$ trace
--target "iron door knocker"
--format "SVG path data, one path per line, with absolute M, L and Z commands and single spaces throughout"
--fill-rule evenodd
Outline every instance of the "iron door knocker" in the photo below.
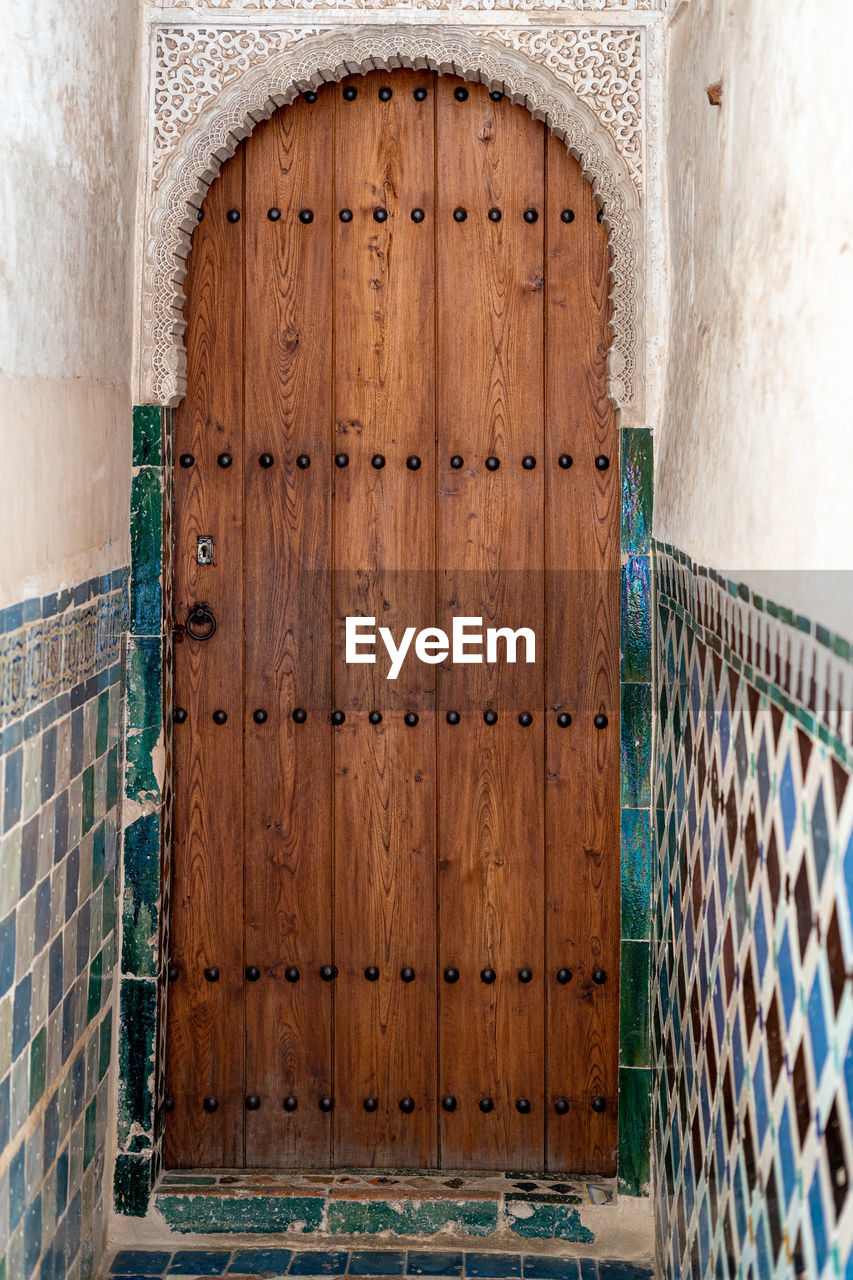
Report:
M 192 606 L 188 613 L 185 631 L 190 637 L 198 641 L 206 641 L 212 637 L 216 629 L 216 619 L 209 605 L 205 602 L 200 602 Z M 209 628 L 201 633 L 193 629 L 194 625 Z

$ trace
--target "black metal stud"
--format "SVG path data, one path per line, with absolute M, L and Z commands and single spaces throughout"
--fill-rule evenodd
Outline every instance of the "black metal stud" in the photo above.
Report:
M 480 1098 L 478 1105 L 481 1112 L 488 1113 L 492 1111 L 494 1107 L 494 1103 L 492 1098 L 488 1096 Z
M 343 725 L 346 717 L 344 712 L 340 710 L 334 710 L 330 716 L 330 721 L 332 725 L 337 726 Z
M 261 1104 L 261 1100 L 260 1096 L 253 1094 L 246 1096 L 245 1103 L 246 1109 L 252 1111 L 259 1109 Z
M 518 970 L 518 979 L 521 983 L 526 984 L 531 982 L 533 977 L 532 971 L 528 968 L 523 968 Z
M 213 712 L 212 718 L 215 723 L 220 726 L 226 723 L 227 719 L 227 714 L 223 709 L 218 709 Z
M 349 102 L 354 101 L 357 96 L 358 91 L 355 86 L 348 86 L 344 88 L 342 95 L 345 101 Z
M 489 220 L 495 223 L 500 222 L 502 215 L 501 210 L 495 207 L 489 209 L 488 216 Z
M 421 468 L 421 458 L 417 455 L 408 455 L 406 462 L 407 470 L 416 471 Z
M 469 96 L 469 92 L 466 88 L 459 86 L 454 91 L 454 98 L 459 102 L 463 102 L 467 100 Z
M 610 465 L 610 460 L 608 456 L 602 454 L 595 457 L 595 466 L 598 471 L 606 471 Z
M 504 93 L 500 91 L 490 91 L 489 95 L 490 99 L 494 102 L 498 102 L 502 100 L 504 96 Z
M 467 218 L 467 210 L 463 207 L 460 206 L 455 208 L 453 212 L 453 219 L 458 223 L 464 222 Z
M 281 219 L 281 210 L 277 207 L 271 207 L 267 213 L 268 221 L 275 222 Z
M 179 461 L 181 467 L 185 469 L 191 468 L 195 462 L 195 458 L 193 454 L 189 453 L 185 453 L 180 456 Z
M 339 216 L 339 220 L 344 223 L 350 223 L 353 219 L 353 212 L 348 208 L 340 209 Z
M 284 976 L 287 982 L 292 983 L 298 982 L 300 979 L 300 971 L 298 967 L 290 965 L 286 968 Z
M 559 727 L 564 728 L 569 727 L 572 722 L 571 714 L 567 712 L 561 712 L 556 716 L 557 723 Z
M 415 980 L 416 975 L 414 969 L 409 966 L 404 966 L 400 972 L 400 977 L 404 983 L 410 983 Z
M 376 207 L 373 212 L 374 221 L 378 223 L 384 223 L 388 217 L 388 211 L 384 208 L 380 207 Z
M 487 469 L 491 471 L 496 471 L 500 466 L 500 461 L 496 456 L 492 455 L 487 457 L 485 463 Z
M 199 209 L 197 213 L 197 222 L 200 223 L 204 218 L 204 209 Z
M 211 1113 L 215 1112 L 218 1108 L 219 1104 L 218 1099 L 214 1096 L 209 1096 L 203 1099 L 203 1107 L 206 1112 Z
M 533 717 L 531 713 L 527 712 L 521 712 L 518 717 L 518 723 L 523 727 L 528 727 L 532 725 L 533 721 Z
M 563 223 L 569 224 L 574 221 L 575 215 L 573 210 L 567 208 L 562 210 L 561 215 L 561 219 Z
M 168 1095 L 163 1098 L 163 1110 L 168 1113 L 171 1113 L 175 1108 L 175 1101 L 174 1097 Z
M 416 101 L 420 102 L 425 100 L 427 96 L 427 90 L 422 87 L 418 87 L 413 92 L 413 96 Z
M 381 723 L 383 718 L 381 712 L 374 710 L 368 715 L 369 722 L 374 725 Z
M 174 982 L 178 980 L 180 972 L 177 966 L 173 964 L 170 964 L 168 970 L 168 976 L 169 982 Z
M 415 1108 L 415 1103 L 413 1099 L 407 1096 L 400 1099 L 398 1105 L 401 1112 L 405 1114 L 411 1114 Z
M 596 219 L 599 224 L 603 224 L 604 212 L 603 206 L 598 212 L 596 216 Z
M 288 1095 L 283 1101 L 283 1109 L 288 1112 L 295 1112 L 298 1108 L 298 1101 L 297 1097 L 293 1095 Z
M 496 980 L 497 975 L 494 969 L 486 967 L 481 970 L 480 975 L 481 981 L 485 984 L 489 985 L 493 984 Z
M 384 455 L 378 453 L 373 455 L 371 462 L 372 467 L 378 470 L 384 468 L 386 463 L 386 459 Z
M 532 208 L 524 210 L 523 217 L 524 221 L 529 224 L 535 223 L 538 219 L 538 211 Z
M 560 1115 L 564 1115 L 568 1113 L 569 1109 L 569 1101 L 564 1097 L 558 1097 L 554 1103 L 554 1111 Z
M 295 723 L 302 724 L 307 720 L 307 711 L 303 708 L 296 708 L 292 713 L 292 718 Z
M 318 1104 L 321 1111 L 325 1113 L 331 1112 L 334 1107 L 334 1102 L 332 1098 L 328 1096 L 320 1097 Z
M 231 209 L 226 214 L 227 221 L 232 224 L 237 223 L 240 219 L 240 214 L 239 210 Z
M 295 461 L 298 468 L 304 470 L 309 468 L 311 460 L 309 454 L 300 454 Z
M 378 1108 L 378 1100 L 374 1097 L 368 1097 L 363 1100 L 363 1107 L 366 1112 L 371 1113 L 375 1112 Z
M 411 211 L 411 218 L 413 222 L 418 223 L 424 222 L 425 214 L 423 209 L 416 207 Z
M 597 985 L 603 985 L 607 980 L 607 972 L 597 966 L 592 973 L 592 981 Z
M 366 967 L 364 970 L 364 975 L 365 979 L 371 982 L 377 981 L 380 975 L 379 967 L 372 965 Z
M 272 467 L 274 462 L 273 456 L 269 453 L 264 453 L 259 456 L 258 462 L 260 466 L 265 469 L 268 469 Z
M 187 710 L 181 707 L 175 707 L 173 714 L 173 722 L 176 724 L 181 724 L 185 723 L 188 717 Z
M 334 965 L 324 965 L 319 969 L 320 976 L 323 981 L 333 981 L 338 975 L 338 968 Z
M 565 453 L 560 455 L 559 454 L 558 463 L 561 469 L 569 469 L 573 464 L 573 459 L 571 455 Z
M 459 979 L 460 975 L 458 969 L 452 966 L 449 966 L 445 968 L 443 973 L 444 981 L 449 984 L 455 984 Z
M 405 724 L 409 727 L 413 727 L 418 724 L 419 720 L 417 713 L 413 712 L 408 712 L 404 717 Z
M 248 965 L 245 971 L 245 976 L 248 981 L 254 982 L 259 980 L 261 975 L 260 967 L 253 965 Z
M 498 721 L 498 713 L 492 709 L 489 709 L 483 712 L 483 720 L 487 725 L 492 726 Z
M 461 717 L 459 711 L 451 710 L 446 713 L 446 722 L 450 725 L 459 725 Z
M 525 455 L 522 459 L 522 467 L 526 470 L 531 470 L 536 468 L 536 458 L 532 455 Z
M 298 217 L 301 224 L 307 225 L 313 222 L 314 216 L 313 211 L 307 208 L 300 210 Z
M 386 86 L 384 86 L 379 89 L 378 94 L 379 100 L 385 102 L 389 101 L 391 99 L 393 92 L 391 88 Z
M 448 1112 L 455 1111 L 457 1106 L 457 1100 L 455 1096 L 451 1095 L 446 1095 L 442 1097 L 441 1102 L 442 1109 Z
M 233 459 L 231 454 L 227 452 L 223 452 L 217 456 L 217 462 L 220 468 L 224 469 L 228 469 L 232 464 Z
M 304 94 L 304 98 L 306 102 L 313 105 L 317 100 L 318 96 L 316 91 L 308 91 Z
M 340 469 L 347 467 L 349 463 L 349 458 L 348 454 L 342 452 L 335 455 L 335 465 Z
M 522 1114 L 529 1114 L 531 1110 L 531 1104 L 529 1100 L 525 1098 L 517 1098 L 515 1104 L 516 1111 Z
M 606 728 L 608 724 L 608 718 L 604 713 L 599 713 L 595 715 L 593 723 L 596 728 L 600 730 Z
M 220 972 L 217 966 L 210 966 L 204 969 L 204 976 L 206 980 L 211 983 L 215 983 L 219 980 Z
M 607 1104 L 606 1100 L 603 1096 L 597 1094 L 591 1101 L 591 1108 L 597 1113 L 602 1114 L 606 1109 Z
M 453 455 L 450 459 L 450 466 L 454 469 L 461 469 L 464 464 L 464 459 L 459 455 Z
M 265 723 L 268 717 L 266 710 L 262 708 L 257 708 L 253 714 L 254 723 L 261 724 Z
M 557 982 L 563 985 L 567 984 L 572 979 L 572 973 L 570 969 L 566 967 L 560 967 L 555 974 Z

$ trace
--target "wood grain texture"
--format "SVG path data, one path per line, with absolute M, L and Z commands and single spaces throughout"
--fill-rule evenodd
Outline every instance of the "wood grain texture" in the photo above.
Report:
M 547 157 L 547 545 L 548 549 L 547 894 L 548 1036 L 546 1054 L 548 1101 L 548 1168 L 614 1174 L 616 1169 L 618 1072 L 620 846 L 619 835 L 619 445 L 614 413 L 605 393 L 609 311 L 606 230 L 597 220 L 597 207 L 578 165 L 555 139 L 549 137 Z M 552 1111 L 555 1097 L 567 1097 L 571 1111 L 562 1118 Z M 552 976 L 563 965 L 572 970 L 572 982 L 562 987 Z M 572 725 L 561 730 L 555 718 L 561 710 L 572 714 Z M 605 1097 L 607 1109 L 599 1115 L 590 1106 L 593 1096 Z M 561 470 L 556 460 L 562 452 L 573 456 L 573 467 Z M 607 728 L 595 729 L 593 721 L 598 712 L 608 716 Z M 596 966 L 608 975 L 603 986 L 591 981 Z M 595 469 L 599 454 L 610 459 L 606 471 Z M 575 213 L 571 222 L 561 220 L 564 208 Z
M 261 968 L 261 979 L 247 983 L 246 1092 L 260 1095 L 261 1107 L 246 1114 L 246 1161 L 250 1167 L 327 1167 L 331 1159 L 331 1116 L 319 1110 L 318 1099 L 332 1092 L 332 988 L 320 978 L 320 966 L 332 962 L 331 731 L 328 720 L 331 691 L 331 432 L 332 348 L 329 331 L 329 302 L 332 291 L 333 190 L 328 180 L 333 158 L 334 100 L 322 94 L 313 105 L 302 99 L 258 128 L 247 143 L 245 516 L 245 629 L 246 961 Z M 271 468 L 261 468 L 257 458 L 266 451 L 274 456 Z M 298 1098 L 296 1111 L 284 1111 L 283 1098 Z M 302 725 L 292 720 L 296 707 L 309 713 Z M 298 982 L 285 979 L 289 965 L 299 968 Z M 268 712 L 260 726 L 252 717 L 258 707 Z M 311 210 L 313 222 L 299 221 L 302 210 Z M 307 468 L 296 465 L 302 454 L 310 460 Z
M 182 624 L 195 601 L 209 602 L 217 621 L 216 635 L 201 644 L 186 637 L 175 648 L 175 702 L 189 713 L 187 721 L 174 727 L 174 864 L 171 960 L 180 975 L 170 986 L 167 1088 L 176 1101 L 166 1129 L 166 1161 L 174 1168 L 243 1165 L 243 1103 L 242 840 L 242 417 L 243 223 L 228 223 L 226 211 L 243 207 L 243 154 L 242 147 L 205 197 L 204 216 L 195 231 L 187 284 L 188 394 L 176 413 L 176 454 L 192 454 L 194 465 L 175 468 L 175 618 Z M 196 565 L 196 536 L 214 536 L 214 565 Z M 236 461 L 227 472 L 217 465 L 217 455 L 229 450 Z M 208 1095 L 218 1098 L 218 1110 L 208 1114 L 201 1104 Z M 215 725 L 211 715 L 220 708 L 228 714 L 225 725 Z M 218 967 L 219 981 L 205 981 L 204 969 Z

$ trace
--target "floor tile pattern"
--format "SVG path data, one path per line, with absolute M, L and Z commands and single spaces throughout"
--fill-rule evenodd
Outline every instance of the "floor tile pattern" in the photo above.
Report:
M 849 717 L 848 674 L 839 672 L 841 703 L 831 708 L 832 732 L 816 709 L 828 703 L 815 690 L 814 646 L 782 652 L 778 629 L 767 642 L 767 611 L 661 546 L 655 555 L 659 621 L 656 654 L 659 723 L 655 767 L 655 813 L 658 868 L 655 897 L 656 984 L 653 1003 L 655 1179 L 659 1271 L 666 1277 L 786 1277 L 800 1272 L 825 1279 L 851 1274 L 853 1143 L 850 1099 L 853 1094 L 853 791 L 840 732 Z

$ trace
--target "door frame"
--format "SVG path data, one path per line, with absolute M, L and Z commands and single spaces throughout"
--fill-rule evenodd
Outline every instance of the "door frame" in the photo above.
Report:
M 651 757 L 653 720 L 651 558 L 653 437 L 644 415 L 647 389 L 657 401 L 654 343 L 643 326 L 642 294 L 647 243 L 659 244 L 659 222 L 651 226 L 641 197 L 643 170 L 635 155 L 630 165 L 603 122 L 630 78 L 629 66 L 615 85 L 581 95 L 589 69 L 577 64 L 593 16 L 585 13 L 586 29 L 548 30 L 544 46 L 528 24 L 490 34 L 485 28 L 347 27 L 291 33 L 276 56 L 270 56 L 272 27 L 259 22 L 249 51 L 227 29 L 211 44 L 211 25 L 174 34 L 176 53 L 162 31 L 151 34 L 155 69 L 177 98 L 184 83 L 175 68 L 192 55 L 199 65 L 198 31 L 224 83 L 212 85 L 192 124 L 171 144 L 151 111 L 144 208 L 137 344 L 139 403 L 134 410 L 131 515 L 131 589 L 126 692 L 122 953 L 119 1004 L 119 1073 L 114 1202 L 116 1212 L 144 1217 L 163 1162 L 163 1148 L 172 830 L 171 768 L 173 407 L 183 395 L 182 284 L 195 213 L 220 165 L 258 122 L 311 86 L 358 72 L 416 64 L 499 87 L 564 139 L 602 204 L 613 258 L 614 339 L 608 365 L 608 392 L 619 410 L 621 489 L 621 861 L 622 895 L 618 1185 L 623 1194 L 648 1195 L 652 1069 L 649 1020 L 651 937 Z M 602 30 L 597 53 L 609 49 L 616 66 L 639 30 L 649 46 L 658 33 L 651 27 Z M 244 62 L 229 82 L 227 72 L 239 56 Z

